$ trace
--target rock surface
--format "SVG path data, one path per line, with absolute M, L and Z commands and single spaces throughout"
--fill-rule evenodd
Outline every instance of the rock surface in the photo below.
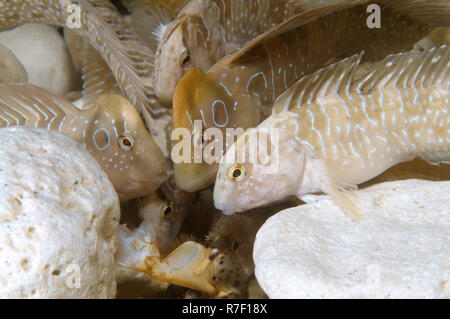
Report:
M 13 52 L 6 47 L 0 44 L 0 83 L 24 83 L 28 81 L 27 73 L 25 69 L 21 63 L 14 54 Z
M 106 175 L 93 157 L 80 145 L 68 137 L 53 131 L 35 129 L 13 128 L 1 128 L 0 133 L 0 298 L 114 298 L 116 293 L 116 283 L 114 255 L 117 248 L 118 228 L 120 213 L 118 197 Z
M 58 95 L 63 95 L 76 89 L 78 81 L 71 58 L 64 40 L 55 28 L 44 24 L 26 24 L 7 31 L 0 32 L 0 43 L 11 50 L 26 69 L 29 82 Z
M 375 185 L 358 192 L 358 203 L 362 209 L 364 217 L 361 221 L 357 221 L 346 215 L 329 199 L 285 210 L 270 218 L 257 233 L 253 255 L 256 266 L 255 274 L 261 286 L 269 297 L 274 298 L 450 298 L 450 181 L 436 182 L 417 180 L 406 180 Z

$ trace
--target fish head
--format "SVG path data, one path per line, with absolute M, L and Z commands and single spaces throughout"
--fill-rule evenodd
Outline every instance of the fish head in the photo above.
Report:
M 276 127 L 268 125 L 249 130 L 233 144 L 222 159 L 218 170 L 214 188 L 214 203 L 216 208 L 220 210 L 226 215 L 231 215 L 237 212 L 242 212 L 253 208 L 272 204 L 292 195 L 296 185 L 301 182 L 304 153 L 300 150 L 298 154 L 292 152 L 295 143 L 290 140 L 281 140 Z M 294 155 L 294 159 L 288 160 Z
M 227 105 L 232 105 L 232 100 L 223 87 L 218 84 L 199 68 L 193 68 L 181 79 L 177 85 L 173 101 L 173 126 L 172 139 L 182 137 L 182 139 L 174 142 L 172 150 L 172 159 L 174 163 L 175 180 L 178 187 L 183 190 L 192 192 L 209 186 L 213 183 L 218 163 L 223 153 L 223 147 L 217 146 L 217 155 L 213 151 L 208 158 L 205 152 L 213 147 L 218 135 L 223 135 L 225 128 L 232 122 L 227 109 Z M 181 154 L 181 158 L 177 158 Z
M 181 191 L 175 187 L 173 179 L 169 177 L 162 185 L 160 189 L 156 192 L 151 193 L 139 199 L 140 208 L 138 213 L 144 220 L 149 222 L 153 226 L 155 235 L 155 243 L 158 247 L 161 253 L 165 254 L 172 246 L 174 240 L 176 239 L 183 222 L 185 218 L 194 194 L 188 193 Z
M 155 93 L 157 97 L 163 104 L 168 105 L 172 104 L 172 98 L 178 81 L 190 70 L 197 67 L 201 68 L 205 72 L 221 57 L 225 55 L 224 32 L 218 25 L 217 20 L 217 15 L 209 11 L 207 22 L 201 17 L 196 14 L 187 14 L 180 19 L 175 21 L 169 26 L 165 32 L 162 40 L 158 46 L 155 58 Z M 208 2 L 204 2 L 202 6 L 209 6 Z
M 174 93 L 177 82 L 179 81 L 185 72 L 193 67 L 191 57 L 185 42 L 184 40 L 183 31 L 181 24 L 171 24 L 166 31 L 162 40 L 158 46 L 155 58 L 155 83 L 154 87 L 155 93 L 160 102 L 166 105 L 170 105 L 172 102 L 172 97 Z
M 127 99 L 115 94 L 106 94 L 96 99 L 95 118 L 91 129 L 92 143 L 91 147 L 99 162 L 113 184 L 121 200 L 127 200 L 145 195 L 155 190 L 166 180 L 169 167 L 161 151 L 149 133 L 138 113 Z

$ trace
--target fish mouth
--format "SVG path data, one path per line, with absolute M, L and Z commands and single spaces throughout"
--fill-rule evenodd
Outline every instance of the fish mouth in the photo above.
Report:
M 215 208 L 221 211 L 224 215 L 229 216 L 236 214 L 234 213 L 239 213 L 243 211 L 243 202 L 238 205 L 230 205 L 230 202 L 227 200 L 221 200 L 217 197 L 219 197 L 218 192 L 215 187 L 213 194 L 214 204 Z M 227 198 L 233 198 L 230 196 L 224 196 Z
M 150 181 L 142 180 L 137 179 L 131 176 L 129 176 L 126 184 L 120 186 L 122 187 L 117 192 L 121 201 L 125 201 L 147 195 L 152 192 L 156 190 L 158 187 Z

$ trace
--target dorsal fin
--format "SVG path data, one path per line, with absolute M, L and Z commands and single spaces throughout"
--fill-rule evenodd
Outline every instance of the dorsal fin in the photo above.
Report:
M 276 100 L 274 104 L 273 111 L 274 114 L 287 110 L 291 107 L 296 106 L 300 107 L 300 106 L 312 103 L 319 98 L 331 94 L 338 94 L 350 91 L 353 75 L 363 56 L 363 53 L 360 54 L 356 54 L 339 62 L 330 65 L 302 78 Z
M 293 107 L 302 107 L 330 94 L 336 94 L 344 97 L 351 93 L 362 94 L 368 94 L 374 90 L 388 87 L 405 88 L 425 88 L 438 87 L 446 89 L 450 88 L 450 48 L 443 46 L 426 51 L 412 51 L 404 53 L 389 55 L 383 60 L 372 65 L 370 70 L 361 78 L 355 77 L 355 72 L 365 66 L 360 64 L 362 54 L 352 56 L 332 65 L 323 68 L 301 79 L 276 100 L 273 109 L 274 114 L 287 110 Z
M 279 35 L 291 30 L 295 29 L 312 21 L 337 11 L 352 7 L 368 1 L 366 0 L 356 0 L 335 5 L 324 5 L 317 8 L 307 10 L 295 15 L 282 23 L 263 33 L 239 50 L 235 51 L 230 55 L 217 62 L 211 69 L 220 68 L 235 63 L 240 59 L 252 55 L 252 49 Z M 341 3 L 345 1 L 337 1 Z
M 165 30 L 167 26 L 171 21 L 171 19 L 168 12 L 165 11 L 164 8 L 160 7 L 154 3 L 150 3 L 145 6 L 141 6 L 134 11 L 131 16 L 131 25 L 138 35 L 149 47 L 155 53 L 161 40 Z
M 365 94 L 377 88 L 391 87 L 404 88 L 428 88 L 433 87 L 450 88 L 450 70 L 449 66 L 450 60 L 450 48 L 446 46 L 438 48 L 434 48 L 428 51 L 412 51 L 388 56 L 383 60 L 377 63 L 371 72 L 370 72 L 363 78 L 354 85 L 356 91 L 361 94 Z
M 109 52 L 110 56 L 103 56 L 103 58 L 113 64 L 110 67 L 119 83 L 126 78 L 128 81 L 126 87 L 132 87 L 134 93 L 127 92 L 131 100 L 132 104 L 136 106 L 141 105 L 142 109 L 146 99 L 144 85 L 139 78 L 131 60 L 128 56 L 125 48 L 116 34 L 111 28 L 103 19 L 93 6 L 92 6 L 85 0 L 80 0 L 80 3 L 84 9 L 82 11 L 86 16 L 87 25 L 86 26 L 88 32 L 86 32 L 90 39 L 90 42 L 98 52 L 103 53 Z

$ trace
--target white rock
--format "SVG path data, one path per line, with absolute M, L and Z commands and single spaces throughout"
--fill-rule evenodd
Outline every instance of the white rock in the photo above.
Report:
M 434 182 L 418 180 L 408 180 L 379 184 L 358 192 L 358 202 L 364 213 L 364 218 L 359 222 L 344 214 L 330 199 L 322 200 L 313 204 L 303 205 L 283 211 L 270 218 L 259 231 L 256 237 L 253 255 L 256 266 L 255 272 L 259 283 L 268 296 L 273 298 L 450 298 L 450 182 Z
M 118 197 L 106 175 L 93 157 L 80 145 L 68 137 L 54 131 L 19 128 L 1 128 L 0 133 L 0 298 L 114 298 L 116 293 L 116 285 L 114 256 L 117 246 L 120 211 Z
M 28 74 L 28 78 L 29 82 L 59 95 L 63 95 L 76 89 L 77 81 L 72 61 L 63 37 L 58 32 L 55 28 L 44 24 L 26 24 L 17 27 L 11 30 L 5 31 L 0 33 L 0 43 L 10 49 L 24 66 Z
M 24 83 L 28 81 L 27 73 L 25 69 L 21 63 L 14 54 L 13 52 L 6 47 L 0 44 L 0 83 Z

